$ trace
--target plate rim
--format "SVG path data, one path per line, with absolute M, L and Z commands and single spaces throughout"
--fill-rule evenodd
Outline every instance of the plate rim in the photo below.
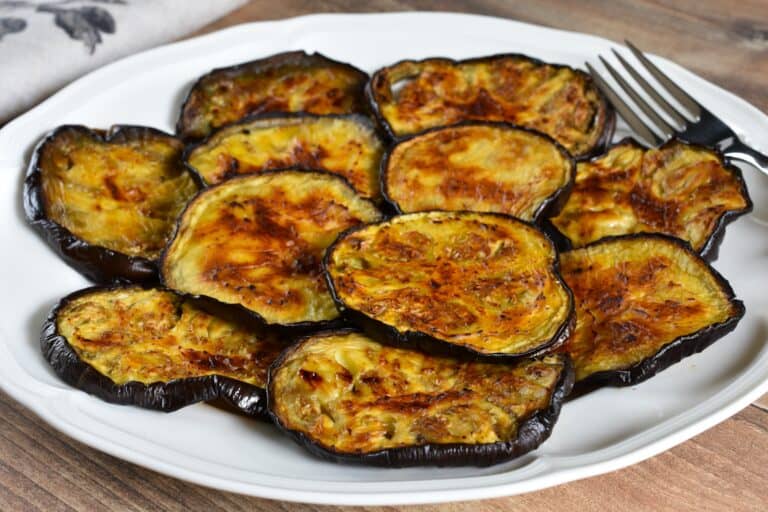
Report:
M 10 339 L 0 325 L 0 378 L 0 388 L 57 430 L 93 448 L 141 466 L 196 484 L 232 492 L 286 501 L 344 505 L 399 505 L 473 500 L 515 495 L 605 473 L 637 463 L 685 441 L 735 414 L 768 390 L 768 367 L 762 368 L 758 363 L 768 361 L 768 349 L 762 350 L 737 378 L 706 401 L 649 428 L 632 437 L 647 436 L 648 432 L 664 427 L 670 431 L 621 455 L 572 467 L 564 467 L 519 481 L 474 485 L 470 488 L 461 488 L 419 491 L 393 489 L 385 491 L 344 492 L 268 486 L 218 477 L 173 465 L 96 433 L 80 427 L 58 410 L 63 392 L 69 391 L 69 387 L 53 388 L 30 377 L 12 354 L 5 340 Z M 81 89 L 83 85 L 98 80 L 101 75 L 124 66 L 131 66 L 146 59 L 158 59 L 179 50 L 208 45 L 219 39 L 225 39 L 239 32 L 269 30 L 271 26 L 307 25 L 346 22 L 351 18 L 446 17 L 522 26 L 554 34 L 589 39 L 600 44 L 615 43 L 609 39 L 589 34 L 552 28 L 493 16 L 447 12 L 414 12 L 374 13 L 313 14 L 277 20 L 244 23 L 192 38 L 156 47 L 118 60 L 97 69 L 74 81 L 35 107 L 15 118 L 0 129 L 0 153 L 4 142 L 12 133 Z M 669 61 L 653 56 L 652 58 L 689 76 L 703 86 L 710 87 L 767 123 L 768 116 L 745 100 Z M 67 402 L 75 402 L 69 411 L 79 414 L 76 403 L 91 397 L 67 394 Z M 500 476 L 496 474 L 473 477 L 444 478 L 441 482 L 476 480 Z M 730 403 L 711 412 L 711 402 L 727 394 Z M 19 168 L 13 161 L 4 162 L 0 156 L 0 167 Z M 548 464 L 545 456 L 533 462 Z M 613 445 L 590 454 L 615 449 Z M 763 375 L 746 378 L 760 370 Z M 327 486 L 328 482 L 317 480 L 319 486 Z M 393 481 L 389 487 L 397 486 L 400 482 Z

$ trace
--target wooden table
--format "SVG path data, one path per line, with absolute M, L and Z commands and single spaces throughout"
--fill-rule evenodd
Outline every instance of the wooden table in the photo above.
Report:
M 620 41 L 626 37 L 644 49 L 672 59 L 712 81 L 740 95 L 764 111 L 768 111 L 768 5 L 765 0 L 742 0 L 736 8 L 716 0 L 654 2 L 650 0 L 558 1 L 517 2 L 501 0 L 374 0 L 363 3 L 349 0 L 255 0 L 199 32 L 204 33 L 243 22 L 281 18 L 316 12 L 380 11 L 430 9 L 488 14 L 598 35 Z M 517 497 L 434 506 L 397 507 L 390 510 L 502 511 L 559 510 L 768 510 L 768 395 L 724 423 L 669 451 L 624 470 Z M 93 450 L 52 429 L 25 408 L 0 391 L 0 510 L 187 510 L 340 511 L 342 507 L 326 507 L 275 502 L 212 490 L 175 480 Z

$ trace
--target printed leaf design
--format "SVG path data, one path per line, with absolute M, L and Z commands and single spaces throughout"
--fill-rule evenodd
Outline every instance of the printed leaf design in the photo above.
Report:
M 26 28 L 27 24 L 25 20 L 20 18 L 4 17 L 0 19 L 0 40 L 2 40 L 5 35 L 22 31 Z
M 37 11 L 55 13 L 54 21 L 56 25 L 63 29 L 72 38 L 83 42 L 92 55 L 96 47 L 102 40 L 100 31 L 107 33 L 115 33 L 116 24 L 111 14 L 103 8 L 94 6 L 66 9 L 45 4 L 38 7 Z
M 83 7 L 79 9 L 84 18 L 88 20 L 94 27 L 103 32 L 111 34 L 115 32 L 116 26 L 114 19 L 108 11 L 98 7 Z
M 115 20 L 106 9 L 96 6 L 86 6 L 68 9 L 60 6 L 74 2 L 83 3 L 96 3 L 118 5 L 127 5 L 126 0 L 60 0 L 38 4 L 23 0 L 0 0 L 0 10 L 33 9 L 38 12 L 54 14 L 54 21 L 56 25 L 65 31 L 71 39 L 83 41 L 90 54 L 93 54 L 97 45 L 102 42 L 101 32 L 111 34 L 115 32 L 116 26 Z M 7 34 L 23 31 L 28 23 L 22 18 L 6 17 L 0 17 L 0 40 Z

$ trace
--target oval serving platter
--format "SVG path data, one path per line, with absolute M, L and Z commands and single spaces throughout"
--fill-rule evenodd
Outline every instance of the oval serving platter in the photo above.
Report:
M 375 505 L 478 499 L 526 492 L 618 469 L 664 451 L 733 415 L 768 390 L 768 300 L 761 287 L 768 279 L 768 211 L 768 180 L 747 167 L 743 169 L 756 210 L 730 226 L 715 267 L 727 277 L 748 311 L 736 330 L 711 347 L 633 388 L 602 389 L 567 403 L 551 438 L 536 450 L 514 461 L 491 467 L 385 469 L 334 464 L 313 458 L 269 426 L 201 404 L 167 414 L 108 404 L 59 382 L 40 354 L 39 331 L 46 314 L 58 298 L 85 286 L 85 279 L 64 264 L 25 223 L 21 203 L 21 186 L 27 159 L 37 140 L 54 126 L 71 122 L 106 128 L 112 124 L 144 124 L 171 132 L 185 93 L 197 77 L 211 69 L 290 50 L 317 51 L 370 72 L 400 59 L 445 56 L 457 59 L 506 52 L 524 53 L 544 60 L 581 67 L 612 47 L 609 40 L 488 17 L 441 13 L 400 13 L 367 15 L 318 15 L 280 21 L 248 24 L 141 53 L 102 68 L 78 80 L 0 130 L 0 281 L 5 285 L 0 300 L 0 387 L 57 429 L 90 446 L 151 469 L 206 486 L 268 498 L 319 503 Z M 668 61 L 653 58 L 661 68 L 763 152 L 768 152 L 768 118 L 749 104 Z M 401 37 L 403 33 L 419 34 L 419 45 Z M 620 123 L 614 141 L 629 133 Z M 597 416 L 604 418 L 599 424 L 589 420 Z

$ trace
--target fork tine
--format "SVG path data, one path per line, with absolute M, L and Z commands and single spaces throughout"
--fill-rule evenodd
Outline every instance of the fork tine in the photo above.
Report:
M 655 102 L 678 126 L 683 127 L 687 125 L 687 120 L 662 96 L 638 73 L 616 49 L 612 48 L 612 51 L 627 72 L 631 75 L 635 82 L 641 86 L 642 88 Z
M 674 129 L 656 113 L 654 109 L 635 91 L 613 67 L 610 63 L 601 56 L 599 58 L 607 70 L 618 84 L 631 99 L 656 126 L 662 133 L 664 140 L 669 139 L 674 133 Z
M 662 141 L 626 103 L 620 96 L 613 91 L 613 90 L 596 70 L 591 66 L 589 62 L 585 62 L 590 74 L 598 87 L 609 100 L 610 102 L 635 133 L 639 134 L 642 138 L 652 146 L 656 146 Z
M 666 90 L 692 114 L 697 119 L 700 117 L 702 108 L 700 104 L 678 86 L 657 67 L 636 47 L 629 41 L 625 39 L 625 43 L 635 56 Z

